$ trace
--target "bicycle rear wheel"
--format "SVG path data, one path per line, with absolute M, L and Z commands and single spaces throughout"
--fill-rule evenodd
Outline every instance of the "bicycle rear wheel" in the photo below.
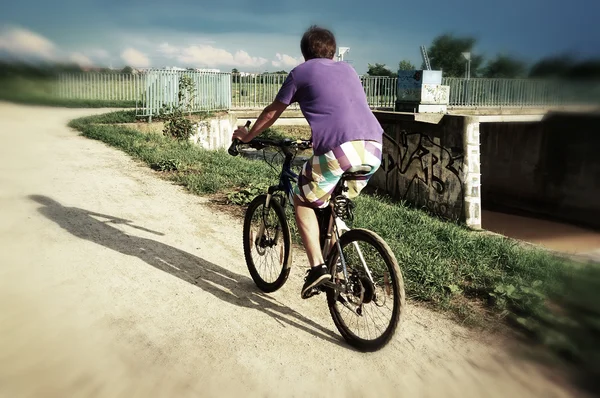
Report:
M 405 295 L 403 278 L 393 252 L 384 240 L 374 232 L 363 229 L 353 229 L 340 236 L 340 244 L 347 269 L 348 281 L 344 277 L 338 250 L 335 246 L 328 260 L 329 271 L 334 275 L 333 282 L 343 289 L 338 294 L 332 289 L 326 289 L 329 309 L 335 325 L 344 339 L 352 346 L 363 351 L 376 351 L 387 345 L 394 334 L 400 321 L 405 305 Z M 370 278 L 363 265 L 363 260 L 367 265 L 372 277 Z
M 291 240 L 289 226 L 283 209 L 278 201 L 273 198 L 269 204 L 269 209 L 265 208 L 267 195 L 263 194 L 256 197 L 250 204 L 246 212 L 243 230 L 243 243 L 245 259 L 251 276 L 257 286 L 263 291 L 268 293 L 276 291 L 284 285 L 288 278 L 290 272 L 291 258 Z M 261 227 L 264 231 L 260 233 Z

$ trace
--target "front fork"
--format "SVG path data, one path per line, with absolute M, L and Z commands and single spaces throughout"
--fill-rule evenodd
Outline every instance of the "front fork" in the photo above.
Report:
M 269 191 L 266 196 L 265 204 L 262 210 L 262 222 L 260 225 L 259 230 L 257 236 L 260 240 L 262 238 L 265 231 L 266 220 L 266 216 L 268 213 L 270 209 L 270 205 L 273 195 L 272 191 L 270 188 Z M 273 239 L 274 242 L 277 242 L 279 234 L 279 228 L 275 228 L 275 235 Z

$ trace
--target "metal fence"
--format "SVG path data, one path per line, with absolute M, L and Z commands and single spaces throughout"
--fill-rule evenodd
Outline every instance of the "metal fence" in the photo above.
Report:
M 75 73 L 61 74 L 58 79 L 58 83 L 56 87 L 56 94 L 59 98 L 107 101 L 129 101 L 134 102 L 140 99 L 145 87 L 146 74 L 131 74 L 103 73 L 90 72 L 86 73 Z
M 287 77 L 287 74 L 260 74 L 250 75 L 232 74 L 232 108 L 243 109 L 260 109 L 266 106 L 272 102 Z M 393 108 L 395 103 L 397 78 L 382 77 L 360 76 L 369 104 L 373 108 Z M 298 104 L 294 103 L 290 107 L 294 109 L 299 109 Z
M 190 76 L 194 80 L 197 91 L 193 107 L 193 111 L 237 109 L 260 109 L 272 102 L 287 76 L 286 74 L 261 74 L 249 75 L 195 71 L 161 70 L 151 70 L 137 74 L 85 73 L 60 75 L 56 89 L 59 97 L 64 98 L 109 101 L 130 101 L 136 103 L 139 115 L 154 115 L 164 105 L 170 106 L 176 104 L 179 78 L 184 74 Z M 562 105 L 576 105 L 600 102 L 600 83 L 525 79 L 443 78 L 442 84 L 450 86 L 449 107 L 461 108 L 492 107 L 542 107 Z M 370 107 L 374 109 L 393 109 L 395 106 L 398 78 L 368 76 L 360 77 Z M 292 104 L 291 109 L 299 109 L 298 104 Z
M 600 102 L 600 82 L 580 82 L 560 80 L 521 79 L 455 78 L 443 78 L 442 84 L 450 87 L 449 106 L 454 107 L 478 108 L 513 107 L 543 107 L 567 105 L 579 105 Z
M 360 78 L 370 107 L 375 109 L 386 108 L 394 108 L 396 99 L 398 78 L 374 76 L 361 76 Z
M 227 110 L 231 108 L 231 87 L 230 74 L 214 72 L 169 70 L 147 70 L 145 74 L 145 87 L 136 106 L 136 114 L 143 116 L 152 116 L 158 114 L 161 108 L 165 107 L 169 108 L 176 107 L 179 103 L 178 95 L 180 78 L 185 75 L 193 79 L 194 93 L 189 110 L 193 112 L 204 111 Z
M 282 85 L 287 77 L 287 74 L 250 74 L 246 75 L 238 74 L 231 74 L 231 107 L 239 109 L 261 109 L 270 104 L 274 99 Z M 295 109 L 299 109 L 298 105 L 293 103 L 290 107 Z

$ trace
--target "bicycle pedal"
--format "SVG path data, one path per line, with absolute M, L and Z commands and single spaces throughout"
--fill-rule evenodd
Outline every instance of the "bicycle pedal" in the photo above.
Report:
M 322 290 L 318 288 L 312 288 L 306 295 L 306 297 L 307 299 L 320 294 L 322 293 Z

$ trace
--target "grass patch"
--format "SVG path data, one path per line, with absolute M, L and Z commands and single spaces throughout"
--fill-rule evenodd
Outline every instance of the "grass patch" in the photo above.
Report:
M 207 151 L 187 142 L 178 142 L 157 133 L 144 133 L 130 127 L 108 124 L 111 120 L 115 123 L 124 123 L 132 114 L 128 111 L 120 111 L 107 114 L 87 117 L 76 119 L 70 122 L 69 126 L 78 130 L 86 137 L 102 141 L 112 146 L 117 147 L 156 170 L 170 172 L 166 177 L 175 182 L 184 186 L 190 191 L 197 194 L 215 193 L 230 190 L 241 187 L 247 187 L 257 183 L 274 183 L 276 178 L 269 166 L 261 162 L 249 160 L 242 157 L 231 157 L 225 150 L 213 151 Z
M 385 196 L 365 194 L 356 199 L 355 226 L 374 230 L 388 242 L 400 263 L 409 298 L 427 303 L 435 309 L 450 311 L 463 322 L 481 326 L 486 320 L 497 326 L 499 320 L 517 326 L 538 342 L 549 347 L 578 366 L 582 373 L 592 377 L 600 376 L 600 299 L 600 267 L 585 266 L 554 256 L 543 250 L 525 246 L 511 239 L 469 230 L 459 225 L 439 220 L 420 210 L 410 208 Z M 131 112 L 123 111 L 73 120 L 70 124 L 85 136 L 121 149 L 196 194 L 218 194 L 229 198 L 230 202 L 244 204 L 258 193 L 258 188 L 276 183 L 277 173 L 263 161 L 229 156 L 225 150 L 209 151 L 185 142 L 181 143 L 156 133 L 144 133 L 129 127 L 107 123 L 129 123 L 134 116 Z M 272 129 L 266 135 L 276 139 L 288 135 L 278 129 Z M 290 226 L 295 235 L 296 225 L 290 218 Z
M 511 239 L 474 232 L 453 223 L 444 222 L 421 211 L 398 204 L 383 196 L 361 195 L 356 201 L 356 226 L 375 230 L 390 244 L 403 268 L 407 281 L 407 290 L 413 299 L 430 302 L 445 308 L 454 308 L 453 302 L 465 303 L 461 297 L 470 299 L 477 308 L 481 302 L 491 309 L 497 307 L 501 312 L 507 310 L 514 303 L 505 295 L 498 293 L 494 296 L 489 295 L 506 286 L 528 286 L 539 280 L 544 282 L 540 289 L 554 289 L 556 280 L 565 263 L 541 250 L 527 249 Z M 477 314 L 472 312 L 472 317 L 476 320 Z
M 77 119 L 70 122 L 69 126 L 74 128 L 79 129 L 91 124 L 112 124 L 131 123 L 135 123 L 139 120 L 136 116 L 135 110 L 121 110 L 103 114 L 93 115 L 88 117 L 82 118 Z
M 261 138 L 268 138 L 277 140 L 287 138 L 295 140 L 300 139 L 306 140 L 311 138 L 311 130 L 309 126 L 277 126 L 275 127 L 271 127 L 261 134 Z M 298 151 L 297 156 L 308 157 L 312 155 L 312 149 L 306 149 L 308 150 Z
M 287 138 L 296 139 L 309 139 L 311 136 L 311 130 L 309 126 L 276 126 L 270 128 L 266 131 L 261 134 L 261 137 L 277 139 Z

